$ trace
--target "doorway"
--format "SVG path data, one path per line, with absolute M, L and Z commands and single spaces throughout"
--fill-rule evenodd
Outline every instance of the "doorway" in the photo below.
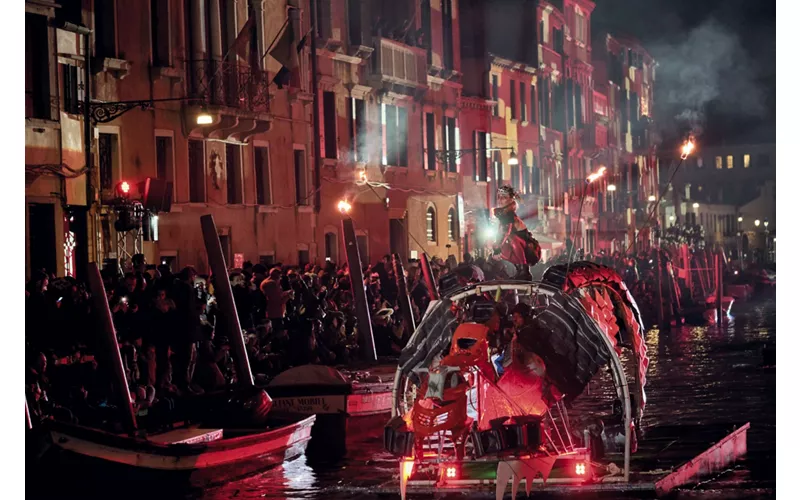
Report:
M 57 273 L 56 244 L 55 205 L 31 203 L 29 207 L 29 220 L 30 268 L 30 272 L 44 270 L 48 273 Z

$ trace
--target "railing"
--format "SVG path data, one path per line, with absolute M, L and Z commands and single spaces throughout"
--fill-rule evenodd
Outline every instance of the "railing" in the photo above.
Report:
M 412 87 L 427 86 L 427 53 L 425 49 L 414 47 L 386 38 L 379 38 L 375 37 L 376 48 L 373 57 L 373 73 L 380 76 L 384 80 Z
M 190 97 L 202 100 L 210 105 L 225 106 L 249 111 L 264 112 L 269 112 L 269 96 L 268 87 L 270 82 L 266 71 L 252 69 L 246 65 L 219 61 L 199 60 L 186 61 Z

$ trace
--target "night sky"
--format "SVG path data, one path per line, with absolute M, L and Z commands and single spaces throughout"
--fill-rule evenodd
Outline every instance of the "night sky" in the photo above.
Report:
M 739 0 L 597 0 L 592 22 L 594 33 L 594 51 L 598 51 L 601 34 L 607 32 L 631 35 L 639 39 L 659 63 L 656 76 L 656 118 L 666 145 L 690 128 L 696 130 L 704 144 L 775 142 L 775 122 L 776 12 L 774 3 Z

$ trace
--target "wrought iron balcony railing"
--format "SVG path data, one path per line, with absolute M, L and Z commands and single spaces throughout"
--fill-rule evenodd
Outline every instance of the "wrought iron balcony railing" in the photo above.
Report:
M 201 100 L 209 105 L 224 106 L 246 111 L 259 112 L 269 112 L 269 93 L 268 89 L 270 81 L 267 72 L 259 69 L 252 69 L 246 65 L 212 60 L 188 60 L 186 64 L 190 97 Z

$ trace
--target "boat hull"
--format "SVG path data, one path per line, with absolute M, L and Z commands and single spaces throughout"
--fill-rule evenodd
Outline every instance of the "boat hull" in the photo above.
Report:
M 181 487 L 206 487 L 249 475 L 293 459 L 304 453 L 311 436 L 311 431 L 315 418 L 313 416 L 279 428 L 259 433 L 207 442 L 174 444 L 162 444 L 140 439 L 118 436 L 101 431 L 71 425 L 55 424 L 50 431 L 53 446 L 67 453 L 73 459 L 78 457 L 83 476 L 88 472 L 104 479 L 123 477 L 127 479 L 133 476 Z

